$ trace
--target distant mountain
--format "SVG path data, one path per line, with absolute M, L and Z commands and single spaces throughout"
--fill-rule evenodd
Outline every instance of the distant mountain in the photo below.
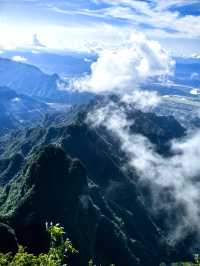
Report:
M 0 86 L 6 86 L 14 90 L 18 93 L 33 97 L 36 97 L 46 101 L 53 102 L 63 102 L 67 104 L 80 104 L 88 101 L 92 96 L 91 94 L 85 93 L 74 92 L 68 89 L 69 85 L 66 81 L 64 81 L 56 74 L 49 75 L 44 73 L 38 68 L 34 66 L 27 64 L 13 61 L 13 60 L 2 58 L 0 58 Z
M 35 66 L 39 68 L 46 73 L 51 74 L 56 73 L 62 77 L 70 77 L 79 76 L 90 72 L 90 67 L 91 63 L 95 61 L 97 56 L 95 54 L 87 53 L 67 52 L 63 54 L 50 53 L 38 51 L 15 51 L 9 50 L 11 51 L 4 51 L 2 55 L 5 58 L 10 58 L 8 59 L 16 58 L 16 56 L 23 58 L 27 63 Z
M 7 133 L 12 129 L 15 129 L 23 127 L 28 127 L 34 123 L 38 124 L 44 117 L 45 113 L 53 111 L 49 106 L 42 102 L 25 95 L 21 94 L 17 94 L 14 90 L 10 89 L 7 87 L 0 87 L 0 111 L 1 109 L 0 116 L 0 134 Z

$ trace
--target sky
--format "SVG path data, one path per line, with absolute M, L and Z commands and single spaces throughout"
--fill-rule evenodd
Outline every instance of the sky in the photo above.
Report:
M 27 49 L 34 52 L 37 50 L 43 50 L 63 52 L 67 51 L 84 52 L 93 51 L 124 46 L 131 33 L 136 32 L 141 32 L 151 39 L 157 41 L 173 55 L 186 56 L 193 56 L 200 53 L 200 0 L 72 0 L 0 0 L 0 51 L 4 50 Z

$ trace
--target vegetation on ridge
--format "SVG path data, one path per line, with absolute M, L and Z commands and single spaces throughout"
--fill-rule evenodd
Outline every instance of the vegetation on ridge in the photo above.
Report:
M 71 241 L 68 239 L 64 239 L 64 228 L 59 225 L 60 224 L 52 225 L 52 223 L 49 227 L 47 224 L 47 229 L 50 236 L 50 242 L 51 240 L 49 252 L 45 254 L 34 255 L 30 253 L 28 253 L 24 247 L 19 245 L 18 250 L 18 251 L 14 256 L 11 252 L 6 254 L 0 253 L 0 265 L 3 266 L 43 266 L 41 265 L 50 266 L 55 266 L 66 265 L 68 256 L 77 254 L 78 252 L 72 245 Z

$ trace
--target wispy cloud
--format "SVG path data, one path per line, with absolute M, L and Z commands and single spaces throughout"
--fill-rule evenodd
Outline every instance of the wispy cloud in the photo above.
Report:
M 31 1 L 19 0 L 15 0 L 15 6 L 11 0 L 1 1 L 2 10 L 0 12 L 4 21 L 0 25 L 0 34 L 5 37 L 0 41 L 0 47 L 29 46 L 31 45 L 30 36 L 36 33 L 40 38 L 42 43 L 49 49 L 55 48 L 60 50 L 67 49 L 82 50 L 96 45 L 104 47 L 104 44 L 117 45 L 121 45 L 121 38 L 126 38 L 128 32 L 135 30 L 143 32 L 152 38 L 158 40 L 180 39 L 179 45 L 183 47 L 185 42 L 193 44 L 200 39 L 200 3 L 196 0 L 186 1 L 188 0 L 171 0 L 167 1 L 161 0 L 142 1 L 134 0 L 94 0 L 84 1 L 78 0 L 69 2 L 65 0 L 55 1 L 51 1 L 47 0 L 42 2 L 35 0 Z M 197 52 L 197 48 L 190 44 L 190 47 L 184 46 L 192 53 Z M 116 38 L 119 32 L 122 37 Z M 170 48 L 176 49 L 174 44 Z M 12 23 L 15 18 L 17 23 Z M 166 47 L 169 46 L 166 40 Z M 11 23 L 14 29 L 12 31 Z M 189 50 L 193 47 L 193 51 Z M 55 29 L 58 29 L 56 34 Z
M 151 1 L 151 2 L 131 0 L 121 0 L 117 1 L 109 0 L 98 0 L 101 2 L 108 4 L 107 8 L 100 9 L 97 11 L 91 11 L 94 15 L 94 13 L 98 14 L 102 12 L 102 14 L 116 18 L 126 19 L 131 23 L 140 25 L 144 23 L 156 29 L 163 29 L 163 31 L 167 30 L 166 32 L 167 36 L 169 36 L 167 31 L 171 30 L 175 32 L 176 37 L 182 37 L 193 38 L 200 37 L 200 16 L 186 15 L 182 17 L 181 12 L 178 11 L 178 7 L 198 3 L 198 1 L 190 1 L 190 2 L 182 0 L 160 1 Z M 172 11 L 171 8 L 175 6 L 177 7 L 176 11 Z

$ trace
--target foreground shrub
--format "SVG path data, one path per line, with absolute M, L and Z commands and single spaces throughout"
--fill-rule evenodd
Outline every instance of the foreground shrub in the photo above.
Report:
M 49 227 L 47 224 L 47 231 L 49 232 L 51 241 L 50 246 L 50 248 L 47 254 L 40 254 L 37 256 L 33 254 L 28 253 L 23 246 L 18 246 L 18 251 L 14 256 L 11 252 L 6 254 L 0 253 L 0 266 L 59 266 L 63 265 L 63 263 L 67 261 L 67 257 L 70 255 L 77 254 L 78 252 L 73 246 L 70 240 L 68 239 L 64 239 L 64 228 L 59 225 L 60 224 L 52 225 L 52 223 Z M 65 265 L 67 266 L 66 262 Z

